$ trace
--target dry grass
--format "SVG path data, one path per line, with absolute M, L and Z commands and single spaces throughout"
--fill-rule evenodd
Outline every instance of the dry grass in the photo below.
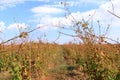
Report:
M 1 79 L 5 77 L 1 77 L 4 75 L 9 78 L 11 74 L 12 80 L 19 80 L 64 80 L 88 80 L 86 79 L 93 80 L 100 80 L 98 79 L 107 80 L 112 80 L 110 79 L 116 80 L 120 80 L 118 79 L 117 79 L 119 74 L 120 58 L 119 59 L 120 49 L 120 45 L 108 44 L 78 44 L 66 44 L 62 45 L 45 43 L 40 43 L 28 42 L 23 44 L 17 45 L 19 44 L 4 45 L 4 48 L 1 48 L 0 65 L 0 79 L 3 80 L 8 80 L 6 79 Z

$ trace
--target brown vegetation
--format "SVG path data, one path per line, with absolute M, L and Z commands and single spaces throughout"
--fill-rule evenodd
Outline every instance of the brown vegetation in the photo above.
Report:
M 97 80 L 101 79 L 104 80 L 111 80 L 111 79 L 115 80 L 119 80 L 119 76 L 117 75 L 120 75 L 119 70 L 119 66 L 120 66 L 119 62 L 120 60 L 119 56 L 120 52 L 120 45 L 118 44 L 94 44 L 68 44 L 60 45 L 53 43 L 54 44 L 44 43 L 40 42 L 40 43 L 29 42 L 29 43 L 20 44 L 16 44 L 4 45 L 4 48 L 1 49 L 0 64 L 0 75 L 4 75 L 5 73 L 6 77 L 11 74 L 12 80 L 57 80 L 94 80 L 92 79 Z M 0 78 L 1 80 L 2 76 L 0 76 Z M 10 72 L 6 74 L 6 72 Z

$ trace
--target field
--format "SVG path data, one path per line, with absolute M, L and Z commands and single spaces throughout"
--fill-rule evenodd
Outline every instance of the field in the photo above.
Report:
M 93 18 L 94 14 L 93 15 L 89 15 L 89 19 L 87 20 L 83 19 L 79 20 L 76 20 L 72 14 L 67 10 L 66 3 L 63 3 L 66 8 L 65 18 L 69 20 L 71 22 L 70 26 L 62 26 L 62 28 L 59 24 L 58 26 L 54 26 L 52 27 L 59 28 L 58 35 L 57 39 L 51 43 L 47 42 L 46 36 L 44 33 L 44 38 L 46 42 L 42 39 L 38 40 L 38 42 L 33 40 L 29 40 L 29 36 L 32 32 L 42 28 L 41 26 L 29 31 L 29 28 L 28 31 L 20 29 L 18 24 L 19 35 L 12 38 L 4 42 L 4 41 L 0 43 L 0 80 L 120 80 L 120 45 L 119 41 L 116 41 L 108 37 L 107 35 L 111 26 L 111 24 L 102 27 L 101 22 L 96 20 L 97 25 L 94 26 L 93 22 Z M 69 42 L 64 44 L 59 44 L 55 42 L 61 37 L 61 35 L 69 36 L 73 38 L 74 40 L 73 42 Z M 113 13 L 114 11 L 114 6 L 113 8 L 113 12 L 112 12 L 108 10 L 108 14 L 109 13 L 113 16 L 120 19 L 120 17 Z M 69 32 L 70 31 L 73 33 L 69 34 Z M 21 41 L 17 41 L 17 40 L 17 39 Z M 60 3 L 63 4 L 62 2 Z
M 1 53 L 0 60 L 0 80 L 120 80 L 120 71 L 119 73 L 120 67 L 120 57 L 119 59 L 120 51 L 120 45 L 118 44 L 76 44 L 68 43 L 70 44 L 59 45 L 55 43 L 44 43 L 40 41 L 41 42 L 36 43 L 31 41 L 32 42 L 27 42 L 19 44 L 12 43 L 8 45 L 1 45 L 0 52 Z
M 120 46 L 119 35 L 120 31 L 119 30 L 120 12 L 118 11 L 120 6 L 119 7 L 120 0 L 80 0 L 22 0 L 1 0 L 0 3 L 0 32 L 0 80 L 120 80 Z

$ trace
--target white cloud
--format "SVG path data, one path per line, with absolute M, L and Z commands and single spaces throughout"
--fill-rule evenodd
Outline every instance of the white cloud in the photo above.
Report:
M 67 19 L 64 17 L 56 17 L 48 16 L 44 16 L 46 17 L 42 17 L 40 22 L 37 26 L 37 27 L 42 26 L 44 27 L 40 29 L 42 30 L 40 31 L 44 31 L 45 30 L 46 31 L 54 29 L 57 29 L 59 27 L 67 27 L 72 25 L 72 22 L 68 19 Z
M 114 9 L 114 14 L 118 15 L 119 17 L 120 15 L 120 10 L 119 12 L 120 8 L 120 4 L 119 6 L 120 0 L 112 0 L 112 5 L 111 2 L 103 2 L 103 4 L 102 4 L 96 9 L 91 10 L 84 12 L 78 12 L 80 11 L 76 12 L 70 14 L 77 20 L 81 20 L 83 18 L 86 20 L 90 19 L 88 18 L 92 19 L 89 15 L 93 15 L 93 18 L 94 24 L 93 22 L 94 27 L 96 27 L 99 25 L 96 25 L 96 23 L 99 19 L 102 29 L 102 34 L 106 33 L 105 32 L 106 27 L 110 24 L 111 26 L 109 30 L 110 30 L 107 35 L 107 37 L 108 37 L 115 40 L 118 38 L 120 39 L 120 37 L 118 33 L 120 33 L 119 31 L 120 29 L 120 25 L 119 27 L 120 23 L 120 18 L 118 18 L 108 12 L 109 9 L 112 13 Z M 69 14 L 68 19 L 63 18 L 59 21 L 62 21 L 60 22 L 66 25 L 70 26 L 69 24 L 72 24 L 70 20 L 71 19 L 72 19 L 70 15 Z M 113 4 L 113 8 L 112 6 Z M 59 17 L 58 19 L 60 19 Z M 66 24 L 67 22 L 68 24 Z
M 40 15 L 38 16 L 43 15 L 47 15 L 45 14 L 49 15 L 54 14 L 59 14 L 64 12 L 64 10 L 59 8 L 52 7 L 48 6 L 37 6 L 39 7 L 35 7 L 30 10 L 34 13 L 36 14 L 34 15 Z
M 2 10 L 10 7 L 14 7 L 18 4 L 23 3 L 25 3 L 23 2 L 27 0 L 0 0 L 0 10 Z
M 10 24 L 7 28 L 8 29 L 14 29 L 12 30 L 18 29 L 23 30 L 27 28 L 29 28 L 27 27 L 29 26 L 24 23 L 12 23 L 14 24 Z
M 59 24 L 59 20 L 60 20 L 58 17 L 54 17 L 46 16 L 41 18 L 41 22 L 42 24 L 53 25 L 58 25 Z
M 61 2 L 63 2 L 64 5 L 71 6 L 78 6 L 76 7 L 81 6 L 79 7 L 87 6 L 92 4 L 93 5 L 99 5 L 104 3 L 108 1 L 109 0 L 66 0 L 66 2 L 63 0 L 64 1 L 55 1 L 54 3 L 59 5 L 60 6 L 61 5 L 62 7 Z
M 110 2 L 106 2 L 108 3 L 103 4 L 96 10 L 95 19 L 97 19 L 104 23 L 104 24 L 107 23 L 111 23 L 109 22 L 113 21 L 113 25 L 112 26 L 116 27 L 114 26 L 118 27 L 120 22 L 119 19 L 114 16 L 108 12 L 108 10 L 112 12 L 113 12 L 113 10 Z M 119 6 L 120 0 L 113 0 L 112 2 L 114 6 L 114 13 L 119 16 L 120 14 L 120 10 L 119 12 L 120 4 Z
M 101 4 L 102 2 L 103 3 L 104 2 L 104 3 L 105 4 L 103 4 L 100 5 L 98 9 L 95 9 L 84 12 L 74 12 L 70 14 L 77 20 L 81 20 L 82 18 L 86 19 L 86 20 L 90 18 L 89 14 L 90 15 L 94 15 L 93 16 L 94 21 L 100 20 L 103 24 L 107 24 L 108 22 L 108 25 L 111 21 L 111 20 L 115 23 L 113 23 L 116 27 L 119 23 L 119 20 L 114 16 L 107 12 L 107 10 L 112 10 L 111 6 L 111 2 L 106 2 L 106 4 L 104 1 L 104 0 L 102 0 Z M 47 24 L 58 25 L 56 24 L 60 25 L 60 23 L 61 23 L 67 26 L 68 25 L 72 24 L 70 20 L 73 18 L 69 15 L 68 14 L 68 19 L 67 19 L 63 17 L 53 17 L 49 14 L 56 14 L 59 13 L 63 12 L 64 10 L 59 9 L 59 8 L 43 7 L 35 7 L 37 8 L 33 8 L 32 11 L 36 14 L 42 15 L 43 14 L 48 14 L 50 15 L 49 16 L 45 16 L 41 17 L 40 22 L 43 24 Z M 118 11 L 120 6 L 120 4 L 119 6 L 120 0 L 113 0 L 112 3 L 113 3 L 115 8 L 114 7 L 115 13 L 115 14 L 119 15 L 120 13 L 120 11 Z M 96 2 L 96 0 L 90 0 L 87 2 L 92 3 Z M 81 0 L 83 1 L 85 0 Z
M 120 38 L 120 36 L 116 35 L 114 35 L 120 33 L 119 31 L 120 29 L 120 25 L 119 27 L 120 23 L 120 18 L 118 18 L 108 12 L 107 10 L 110 10 L 112 13 L 114 9 L 114 14 L 118 15 L 119 17 L 120 15 L 120 10 L 119 12 L 120 8 L 120 4 L 119 6 L 120 0 L 112 0 L 112 3 L 111 5 L 111 2 L 107 2 L 103 4 L 102 4 L 96 9 L 91 10 L 84 12 L 79 12 L 71 13 L 72 16 L 77 20 L 81 20 L 83 17 L 86 21 L 87 20 L 90 18 L 89 15 L 89 14 L 93 15 L 94 14 L 93 18 L 94 22 L 93 24 L 95 28 L 97 25 L 94 23 L 97 22 L 98 19 L 102 25 L 101 28 L 102 26 L 102 32 L 104 30 L 105 32 L 105 29 L 109 23 L 111 25 L 110 30 L 110 32 L 108 34 L 111 36 L 109 37 L 113 39 Z M 112 10 L 112 4 L 114 5 L 114 7 Z M 68 19 L 71 19 L 70 15 L 69 17 L 68 15 Z M 95 15 L 94 13 L 95 11 Z
M 68 19 L 71 19 L 71 16 L 67 16 L 70 18 L 67 19 L 63 17 L 53 17 L 54 14 L 54 16 L 61 13 L 64 14 L 65 10 L 62 9 L 56 6 L 51 6 L 47 5 L 49 6 L 40 6 L 32 8 L 31 10 L 34 14 L 35 21 L 36 20 L 40 20 L 37 22 L 40 22 L 42 24 L 47 24 L 56 25 L 60 25 L 61 22 L 63 25 L 70 26 L 72 24 L 70 20 Z M 95 14 L 94 18 L 101 18 L 101 14 L 103 17 L 102 12 L 104 11 L 100 12 L 100 9 L 93 9 L 95 10 L 91 10 L 86 12 L 79 12 L 79 10 L 76 14 L 76 12 L 72 13 L 72 16 L 76 17 L 74 18 L 79 20 L 83 18 L 88 18 L 89 14 L 93 14 L 96 10 L 96 16 Z M 105 3 L 105 0 L 100 1 L 92 0 L 84 1 L 86 0 L 72 1 L 73 0 L 67 2 L 73 5 L 76 5 L 76 3 L 78 7 L 79 3 L 81 4 L 81 2 L 84 3 L 84 2 L 89 3 L 95 3 L 93 4 L 100 3 Z M 59 3 L 59 1 L 57 2 Z M 61 4 L 57 4 L 59 5 Z M 103 10 L 102 8 L 101 10 Z
M 50 26 L 49 28 L 48 25 L 42 24 L 38 24 L 35 26 L 40 27 L 41 27 L 39 30 L 44 33 L 44 32 L 48 32 L 46 31 L 50 30 Z
M 79 20 L 83 19 L 87 20 L 92 17 L 88 16 L 91 15 L 93 15 L 93 19 L 96 23 L 98 19 L 104 26 L 104 24 L 108 24 L 111 23 L 112 20 L 113 22 L 112 26 L 117 26 L 115 27 L 119 26 L 120 20 L 108 12 L 107 10 L 113 11 L 111 6 L 111 2 L 107 2 L 103 4 L 101 4 L 97 9 L 93 9 L 85 12 L 76 11 L 78 12 L 72 12 L 71 15 L 68 15 L 68 20 L 72 20 L 73 18 L 71 17 L 74 17 L 74 19 Z M 120 4 L 119 6 L 120 0 L 113 0 L 112 2 L 114 6 L 114 12 L 115 14 L 120 15 L 120 10 L 119 12 Z
M 55 29 L 53 30 L 57 29 L 57 27 L 59 24 L 59 20 L 61 19 L 57 18 L 54 17 L 55 18 L 51 17 L 45 17 L 41 19 L 41 23 L 37 24 L 37 27 L 41 27 L 40 30 L 41 32 L 45 32 L 51 30 L 52 30 Z M 47 23 L 46 24 L 46 22 L 47 22 Z
M 4 30 L 6 27 L 4 22 L 2 21 L 0 21 L 0 32 L 4 31 Z
M 82 3 L 90 4 L 91 3 L 96 5 L 97 4 L 102 4 L 108 1 L 109 0 L 79 0 L 79 2 L 84 2 Z
M 49 6 L 37 6 L 39 7 L 35 7 L 30 10 L 34 13 L 33 16 L 35 18 L 30 21 L 34 22 L 39 23 L 43 25 L 50 25 L 46 28 L 53 26 L 54 25 L 58 25 L 61 19 L 57 17 L 52 17 L 54 16 L 61 15 L 59 14 L 64 14 L 64 11 L 66 11 L 60 8 L 53 7 Z M 54 30 L 55 28 L 54 26 L 54 28 L 52 27 Z M 39 24 L 38 23 L 38 25 L 39 25 Z

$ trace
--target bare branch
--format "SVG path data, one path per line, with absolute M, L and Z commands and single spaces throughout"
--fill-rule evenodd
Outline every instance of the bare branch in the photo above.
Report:
M 120 19 L 120 16 L 119 16 L 108 10 L 107 10 L 109 13 L 116 17 Z
M 34 29 L 27 32 L 23 32 L 19 34 L 19 35 L 12 38 L 8 40 L 1 43 L 0 44 L 1 45 L 13 40 L 17 39 L 18 38 L 24 37 L 26 33 L 28 36 L 28 33 L 30 33 L 34 31 L 43 27 L 44 27 L 43 25 L 42 27 L 38 27 Z
M 68 36 L 75 37 L 79 37 L 74 35 L 73 35 L 61 32 L 59 32 L 60 33 Z

